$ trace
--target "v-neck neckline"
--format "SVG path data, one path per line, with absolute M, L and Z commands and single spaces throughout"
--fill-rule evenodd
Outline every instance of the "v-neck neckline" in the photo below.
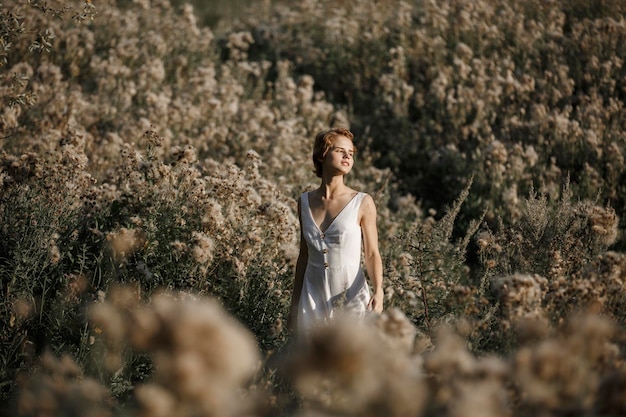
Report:
M 321 233 L 326 233 L 333 225 L 335 221 L 344 211 L 360 193 L 356 192 L 341 209 L 332 219 L 326 228 L 323 231 L 320 225 L 317 224 L 311 210 L 310 204 L 310 200 L 309 196 L 310 192 L 307 192 L 306 195 L 307 201 L 307 205 L 308 213 L 313 223 L 316 227 Z

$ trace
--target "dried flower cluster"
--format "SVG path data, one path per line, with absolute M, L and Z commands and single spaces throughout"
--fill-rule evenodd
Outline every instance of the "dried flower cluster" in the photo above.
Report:
M 565 416 L 613 417 L 626 414 L 624 257 L 625 157 L 626 6 L 623 1 L 453 0 L 412 2 L 359 0 L 271 3 L 220 30 L 199 24 L 204 2 L 182 5 L 168 0 L 102 1 L 68 5 L 60 0 L 0 1 L 0 407 L 12 407 L 13 415 L 164 416 Z M 334 124 L 354 130 L 359 154 L 348 185 L 369 192 L 377 202 L 381 250 L 385 261 L 385 314 L 357 323 L 341 320 L 313 332 L 308 343 L 292 345 L 285 325 L 298 241 L 297 196 L 317 183 L 310 158 L 313 134 Z
M 128 288 L 118 288 L 111 291 L 108 299 L 91 307 L 90 314 L 93 326 L 102 330 L 109 348 L 107 354 L 114 357 L 121 355 L 125 344 L 140 352 L 150 353 L 155 371 L 151 382 L 136 387 L 135 392 L 139 406 L 138 416 L 220 416 L 239 415 L 244 404 L 239 395 L 239 389 L 252 378 L 259 364 L 260 357 L 255 339 L 249 331 L 226 314 L 220 304 L 214 299 L 201 299 L 185 293 L 174 294 L 164 293 L 155 294 L 149 304 L 141 302 L 138 291 Z M 114 368 L 124 365 L 110 358 L 107 363 L 115 364 Z
M 41 357 L 39 374 L 36 378 L 26 381 L 21 389 L 21 394 L 16 406 L 17 415 L 22 416 L 37 417 L 49 415 L 83 415 L 87 417 L 114 417 L 114 402 L 108 389 L 98 381 L 89 377 L 84 377 L 83 373 L 79 366 L 67 355 L 60 358 L 55 357 L 52 353 L 46 352 Z
M 481 208 L 471 205 L 465 210 L 475 216 L 485 208 L 492 227 L 499 215 L 515 221 L 521 199 L 534 185 L 555 200 L 565 176 L 570 174 L 579 198 L 594 199 L 599 195 L 619 212 L 625 208 L 623 190 L 625 131 L 624 106 L 624 43 L 626 39 L 625 8 L 623 1 L 590 2 L 583 0 L 566 2 L 530 0 L 515 2 L 504 0 L 473 2 L 455 0 L 414 2 L 395 0 L 381 4 L 365 0 L 351 0 L 337 7 L 334 1 L 308 1 L 278 8 L 268 25 L 259 15 L 249 19 L 248 28 L 263 27 L 254 39 L 265 56 L 274 51 L 296 63 L 301 72 L 312 74 L 318 86 L 335 98 L 350 92 L 346 100 L 354 113 L 352 120 L 371 136 L 373 147 L 380 152 L 379 162 L 391 167 L 399 179 L 401 189 L 419 197 L 427 206 L 439 209 L 459 193 L 468 177 L 474 175 L 475 186 L 472 198 Z M 320 65 L 330 60 L 334 65 Z

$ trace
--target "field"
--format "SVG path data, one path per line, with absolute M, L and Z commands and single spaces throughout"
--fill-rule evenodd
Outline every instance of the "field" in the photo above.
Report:
M 626 0 L 322 0 L 182 3 L 166 0 L 0 1 L 0 416 L 160 417 L 223 416 L 539 417 L 558 416 L 609 417 L 626 415 L 626 106 Z M 314 333 L 310 344 L 298 344 L 286 327 L 299 235 L 296 202 L 300 193 L 318 185 L 310 158 L 315 133 L 333 125 L 352 129 L 359 152 L 347 185 L 370 193 L 377 203 L 380 246 L 384 263 L 385 312 L 357 324 L 342 319 Z

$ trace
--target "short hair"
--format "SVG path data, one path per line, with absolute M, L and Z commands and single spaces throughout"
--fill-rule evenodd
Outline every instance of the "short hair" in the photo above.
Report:
M 323 167 L 322 162 L 338 137 L 342 136 L 347 138 L 352 142 L 354 138 L 354 134 L 345 128 L 336 127 L 325 131 L 320 132 L 316 135 L 312 157 L 314 165 L 314 171 L 318 177 L 322 178 L 322 173 Z M 356 153 L 356 147 L 353 147 L 353 148 Z

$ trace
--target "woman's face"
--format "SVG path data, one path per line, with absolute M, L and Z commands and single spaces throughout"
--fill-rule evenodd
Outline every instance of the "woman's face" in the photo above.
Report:
M 344 175 L 350 172 L 353 166 L 354 160 L 354 146 L 351 140 L 343 136 L 339 136 L 335 140 L 327 154 L 324 161 L 324 172 L 331 172 L 334 174 L 339 174 Z

